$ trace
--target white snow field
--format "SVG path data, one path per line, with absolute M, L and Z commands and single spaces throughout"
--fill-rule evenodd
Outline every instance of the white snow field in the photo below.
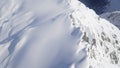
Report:
M 120 68 L 120 33 L 119 29 L 108 21 L 104 19 L 99 17 L 94 11 L 88 8 L 83 4 L 77 0 L 0 0 L 0 68 Z

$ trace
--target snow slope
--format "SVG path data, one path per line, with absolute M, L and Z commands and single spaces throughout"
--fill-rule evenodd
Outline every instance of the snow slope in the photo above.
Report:
M 110 23 L 104 19 L 103 19 L 98 16 L 91 10 L 87 8 L 84 8 L 86 7 L 82 4 L 79 4 L 77 8 L 77 6 L 74 8 L 78 9 L 74 12 L 73 12 L 72 16 L 74 20 L 74 24 L 75 22 L 80 25 L 77 25 L 81 27 L 81 30 L 83 34 L 81 41 L 79 45 L 81 47 L 79 47 L 80 49 L 83 44 L 85 46 L 86 45 L 88 49 L 87 48 L 88 60 L 89 68 L 119 68 L 120 62 L 119 60 L 120 56 L 119 57 L 120 53 L 119 49 L 120 47 L 120 39 L 119 41 L 120 34 L 119 30 L 113 25 L 112 24 L 108 24 Z M 80 68 L 79 66 L 78 68 Z
M 101 17 L 106 19 L 116 26 L 120 29 L 120 11 L 116 11 L 112 12 L 106 13 L 100 15 Z
M 120 32 L 118 28 L 111 24 L 106 20 L 96 15 L 94 11 L 88 8 L 83 4 L 77 0 L 9 0 L 11 1 L 5 0 L 0 0 L 0 53 L 0 68 L 119 68 L 120 66 Z

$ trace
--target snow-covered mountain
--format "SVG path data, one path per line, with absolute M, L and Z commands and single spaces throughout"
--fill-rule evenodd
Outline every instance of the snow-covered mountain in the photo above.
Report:
M 92 10 L 88 8 L 83 4 L 77 0 L 0 0 L 0 68 L 120 68 L 120 32 L 118 28 L 105 19 L 104 19 L 100 17 Z
M 113 11 L 115 12 L 104 13 L 100 15 L 101 17 L 106 19 L 116 26 L 120 29 L 120 11 Z
M 120 6 L 119 8 L 120 4 L 119 5 L 120 1 L 120 0 L 107 0 L 109 1 L 109 5 L 107 7 L 106 12 L 109 12 L 120 11 Z

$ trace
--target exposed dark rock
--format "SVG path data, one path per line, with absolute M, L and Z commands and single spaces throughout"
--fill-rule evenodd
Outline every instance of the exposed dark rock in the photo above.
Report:
M 114 33 L 112 36 L 115 40 L 117 37 Z
M 94 39 L 92 39 L 92 45 L 96 45 L 96 40 Z
M 118 40 L 115 40 L 115 43 L 118 44 L 119 44 Z
M 110 53 L 111 62 L 114 64 L 118 64 L 119 58 L 117 56 L 115 51 L 114 51 Z
M 86 32 L 84 32 L 84 36 L 82 37 L 83 41 L 85 41 L 89 43 L 89 38 L 87 36 Z

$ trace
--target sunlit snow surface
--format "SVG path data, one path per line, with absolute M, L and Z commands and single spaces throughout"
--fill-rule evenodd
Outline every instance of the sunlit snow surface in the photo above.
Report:
M 80 2 L 76 0 L 0 0 L 0 68 L 119 68 L 120 66 L 120 33 L 119 29 L 114 26 L 104 19 L 101 18 L 95 14 L 93 10 L 91 10 L 86 7 Z

